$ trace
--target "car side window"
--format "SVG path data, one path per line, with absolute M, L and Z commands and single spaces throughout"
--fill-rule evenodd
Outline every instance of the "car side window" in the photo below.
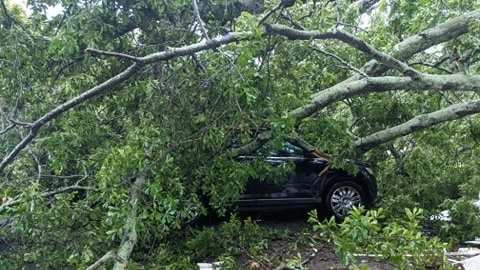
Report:
M 273 148 L 273 149 L 268 146 L 265 145 L 258 149 L 254 155 L 258 157 L 301 157 L 305 156 L 305 153 L 303 149 L 288 142 L 286 142 L 282 144 L 280 148 Z
M 288 156 L 286 157 L 295 156 L 303 156 L 304 154 L 304 150 L 288 142 L 285 143 L 284 143 L 282 148 L 279 152 L 278 154 L 282 156 Z

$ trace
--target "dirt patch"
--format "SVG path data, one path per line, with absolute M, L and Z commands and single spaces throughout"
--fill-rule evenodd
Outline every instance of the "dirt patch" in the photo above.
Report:
M 348 270 L 348 268 L 346 268 L 341 264 L 339 259 L 335 253 L 333 249 L 325 244 L 324 244 L 317 247 L 318 252 L 315 255 L 310 261 L 307 265 L 309 270 L 310 269 L 344 269 Z

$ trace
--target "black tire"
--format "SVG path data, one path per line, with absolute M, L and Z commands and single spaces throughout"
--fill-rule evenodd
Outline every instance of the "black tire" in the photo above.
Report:
M 354 206 L 359 207 L 364 205 L 365 208 L 367 200 L 366 195 L 362 187 L 358 184 L 351 180 L 342 180 L 332 185 L 327 191 L 324 200 L 324 205 L 330 215 L 335 216 L 338 220 L 342 220 L 348 215 L 348 211 Z M 337 202 L 340 198 L 341 202 Z

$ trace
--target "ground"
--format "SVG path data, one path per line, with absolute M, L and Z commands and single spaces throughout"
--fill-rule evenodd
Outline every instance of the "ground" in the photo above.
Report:
M 284 269 L 290 269 L 284 263 L 289 262 L 296 261 L 306 269 L 313 270 L 325 270 L 329 269 L 333 270 L 348 269 L 341 264 L 340 260 L 336 254 L 332 245 L 319 239 L 313 239 L 314 236 L 311 230 L 311 225 L 307 223 L 308 216 L 306 211 L 300 211 L 292 210 L 291 212 L 265 213 L 254 213 L 250 215 L 246 214 L 242 217 L 251 216 L 259 225 L 278 230 L 285 230 L 284 237 L 280 237 L 271 241 L 266 255 L 261 259 L 244 256 L 241 260 L 240 266 L 244 269 L 273 269 L 277 270 Z M 368 270 L 387 270 L 394 269 L 390 264 L 382 262 L 378 262 L 370 258 L 361 260 Z

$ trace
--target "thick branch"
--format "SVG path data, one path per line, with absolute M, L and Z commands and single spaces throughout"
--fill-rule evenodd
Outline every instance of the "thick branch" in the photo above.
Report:
M 50 121 L 79 104 L 112 90 L 117 86 L 135 74 L 143 65 L 182 56 L 190 55 L 200 51 L 210 49 L 248 37 L 251 33 L 229 33 L 227 35 L 204 42 L 151 54 L 144 57 L 139 57 L 137 62 L 115 76 L 105 82 L 62 104 L 32 123 L 29 134 L 20 142 L 13 149 L 0 163 L 0 175 L 7 165 L 12 162 L 19 153 L 36 137 L 38 130 Z M 436 27 L 432 28 L 405 40 L 397 45 L 392 53 L 392 57 L 402 61 L 407 59 L 416 53 L 424 50 L 436 44 L 452 39 L 469 31 L 469 23 L 473 20 L 480 19 L 480 11 L 473 11 L 448 21 Z M 372 75 L 381 73 L 389 69 L 375 61 L 370 61 L 364 68 L 366 74 Z M 358 77 L 354 76 L 350 80 L 358 79 Z
M 116 254 L 117 259 L 114 265 L 113 270 L 122 270 L 126 269 L 127 264 L 132 251 L 137 242 L 137 228 L 136 230 L 138 216 L 137 212 L 138 206 L 138 202 L 141 198 L 143 192 L 143 188 L 145 183 L 145 178 L 142 174 L 136 178 L 136 179 L 132 187 L 130 205 L 131 203 L 131 211 L 127 218 L 127 219 L 123 228 L 124 234 L 122 241 L 118 250 Z
M 178 57 L 191 55 L 201 51 L 217 48 L 223 45 L 251 37 L 252 33 L 248 32 L 232 32 L 220 37 L 204 41 L 194 44 L 182 47 L 176 48 L 169 48 L 164 51 L 151 54 L 140 58 L 141 61 L 146 64 L 173 59 Z
M 425 30 L 404 40 L 396 45 L 390 54 L 393 57 L 401 61 L 406 61 L 414 55 L 427 49 L 435 45 L 454 39 L 470 31 L 470 22 L 480 19 L 480 10 L 476 10 L 448 20 L 445 22 L 436 26 Z M 299 120 L 309 116 L 319 110 L 331 103 L 315 106 L 316 99 L 325 92 L 330 92 L 331 95 L 334 95 L 333 90 L 338 89 L 347 88 L 349 83 L 362 79 L 362 75 L 355 75 L 329 88 L 312 95 L 312 101 L 311 103 L 291 111 L 290 115 Z M 389 68 L 375 60 L 371 60 L 364 65 L 361 70 L 371 76 L 378 76 L 387 71 Z M 232 151 L 232 156 L 247 154 L 249 150 L 256 149 L 266 142 L 269 139 L 261 140 L 255 139 L 250 143 L 242 147 L 236 148 Z M 260 135 L 268 138 L 271 133 L 265 132 Z M 334 100 L 337 101 L 342 99 L 340 98 Z
M 471 114 L 480 113 L 480 101 L 472 101 L 467 103 L 455 104 L 445 108 L 428 114 L 419 115 L 404 123 L 375 133 L 355 141 L 355 146 L 365 151 L 370 149 L 378 145 L 408 134 L 412 133 L 416 131 L 425 129 L 444 122 L 459 119 Z
M 251 142 L 240 147 L 235 148 L 231 149 L 228 153 L 228 156 L 232 157 L 236 157 L 240 155 L 253 152 L 259 148 L 271 139 L 272 135 L 270 131 L 263 131 L 252 141 Z
M 299 40 L 328 39 L 335 39 L 343 42 L 359 50 L 390 68 L 399 70 L 401 72 L 406 75 L 415 77 L 418 76 L 418 72 L 401 61 L 376 49 L 362 40 L 348 33 L 340 31 L 330 32 L 308 31 L 295 29 L 282 25 L 273 24 L 267 26 L 267 32 L 273 33 L 284 36 L 290 39 Z
M 396 45 L 390 55 L 400 61 L 406 61 L 414 55 L 431 47 L 440 43 L 454 39 L 470 31 L 470 22 L 480 19 L 480 10 L 476 10 L 448 20 L 441 24 L 423 31 L 404 40 Z M 312 95 L 312 102 L 304 106 L 298 108 L 290 112 L 290 115 L 299 120 L 309 116 L 317 111 L 322 109 L 332 102 L 341 100 L 344 93 L 339 93 L 339 97 L 324 103 L 325 99 L 320 97 L 327 91 L 331 97 L 335 96 L 334 90 L 346 89 L 348 84 L 361 79 L 363 75 L 354 75 L 344 81 L 337 84 L 329 88 Z M 270 131 L 265 131 L 257 137 L 264 137 L 264 139 L 255 139 L 247 145 L 230 150 L 231 156 L 235 156 L 245 154 L 260 147 L 271 137 Z M 388 67 L 375 60 L 371 60 L 362 67 L 362 71 L 371 76 L 376 76 L 380 75 L 389 69 Z M 315 106 L 317 100 L 321 101 Z
M 98 260 L 94 263 L 85 269 L 88 270 L 95 270 L 99 268 L 102 265 L 112 259 L 114 260 L 116 259 L 115 254 L 116 253 L 112 250 L 108 252 Z
M 405 61 L 407 60 L 417 53 L 421 52 L 433 46 L 456 38 L 470 31 L 471 23 L 472 22 L 480 19 L 480 10 L 474 10 L 476 11 L 469 12 L 457 17 L 450 19 L 443 23 L 423 31 L 404 40 L 395 46 L 390 54 L 393 57 L 401 61 Z M 366 73 L 372 76 L 378 76 L 389 69 L 375 60 L 371 60 L 365 65 L 363 69 Z M 359 78 L 358 76 L 354 76 L 347 80 L 354 80 Z
M 141 65 L 135 63 L 123 71 L 108 80 L 73 98 L 50 111 L 32 123 L 31 125 L 29 134 L 20 141 L 14 148 L 0 163 L 0 173 L 2 173 L 4 168 L 11 162 L 13 161 L 20 151 L 24 149 L 36 136 L 39 129 L 49 122 L 70 109 L 92 98 L 105 93 L 111 90 L 116 86 L 128 79 L 140 69 Z
M 11 124 L 2 130 L 0 130 L 0 136 L 6 133 L 17 125 L 13 124 Z
M 408 77 L 395 77 L 391 76 L 377 77 L 370 77 L 359 80 L 346 83 L 338 84 L 319 93 L 313 98 L 311 102 L 290 112 L 290 116 L 298 120 L 305 118 L 333 103 L 347 98 L 375 92 L 382 92 L 396 90 L 421 91 L 437 90 L 440 91 L 476 91 L 480 90 L 480 75 L 468 76 L 462 74 L 442 75 L 432 75 L 422 74 L 422 76 L 416 79 Z
M 433 75 L 423 74 L 419 78 L 387 76 L 381 77 L 369 77 L 358 80 L 338 84 L 318 93 L 309 103 L 290 112 L 288 115 L 298 121 L 307 117 L 334 103 L 351 97 L 365 95 L 371 93 L 376 93 L 396 90 L 413 91 L 480 91 L 480 75 L 470 76 L 461 74 L 441 75 Z M 265 131 L 254 140 L 248 144 L 230 151 L 232 157 L 252 152 L 271 139 L 271 132 Z

